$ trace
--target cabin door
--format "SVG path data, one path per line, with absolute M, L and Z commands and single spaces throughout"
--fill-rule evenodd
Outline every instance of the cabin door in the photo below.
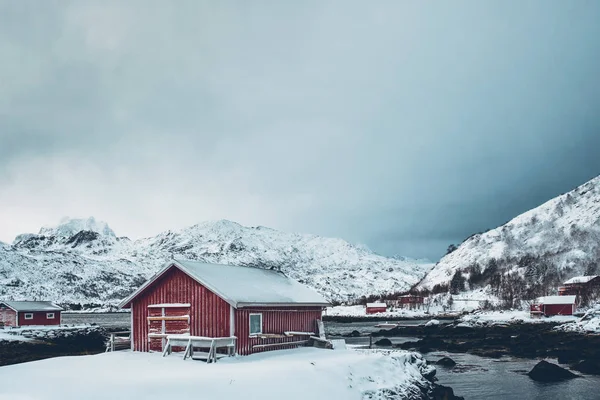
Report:
M 148 329 L 149 351 L 163 351 L 166 345 L 166 339 L 168 335 L 189 335 L 190 331 L 190 304 L 157 304 L 148 306 L 148 315 L 147 319 L 148 325 Z M 179 348 L 174 348 L 173 351 L 179 351 Z

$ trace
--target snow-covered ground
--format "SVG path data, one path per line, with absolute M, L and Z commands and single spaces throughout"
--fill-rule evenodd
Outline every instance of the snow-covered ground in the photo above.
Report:
M 176 354 L 163 358 L 160 354 L 124 352 L 107 353 L 93 356 L 63 357 L 9 366 L 0 368 L 0 400 L 61 400 L 78 399 L 96 400 L 139 399 L 150 400 L 179 399 L 208 399 L 237 400 L 241 399 L 286 400 L 378 399 L 415 398 L 420 391 L 417 385 L 429 386 L 421 374 L 432 369 L 419 354 L 407 352 L 364 352 L 349 350 L 323 350 L 312 348 L 275 351 L 244 357 L 224 359 L 215 364 L 207 364 L 190 360 L 184 361 Z
M 0 340 L 15 341 L 26 341 L 40 339 L 54 339 L 58 337 L 63 338 L 78 334 L 87 333 L 101 329 L 97 326 L 93 326 L 89 324 L 83 325 L 38 326 L 8 327 L 0 330 Z
M 530 311 L 512 310 L 506 311 L 479 311 L 463 316 L 459 319 L 459 326 L 473 326 L 516 323 L 554 323 L 569 322 L 576 321 L 578 317 L 570 316 L 555 316 L 547 318 L 530 318 Z
M 11 331 L 2 329 L 0 329 L 0 341 L 29 341 L 33 339 L 31 339 L 21 335 L 15 331 L 11 333 Z
M 372 314 L 366 314 L 365 306 L 361 305 L 354 305 L 350 306 L 336 306 L 327 308 L 326 315 L 331 316 L 365 317 L 382 318 L 380 317 L 399 318 L 422 318 L 427 316 L 425 309 L 415 310 L 411 310 L 399 308 L 395 309 L 389 308 L 387 312 Z
M 428 307 L 426 303 L 421 309 L 410 309 L 389 307 L 386 313 L 366 314 L 366 308 L 362 305 L 343 305 L 327 308 L 326 315 L 333 316 L 364 317 L 370 317 L 379 318 L 383 317 L 392 318 L 425 318 L 437 315 L 449 315 L 466 312 L 472 312 L 478 310 L 485 301 L 495 306 L 500 303 L 499 299 L 491 294 L 488 287 L 453 295 L 445 293 L 430 296 L 426 301 L 432 303 Z
M 560 325 L 554 329 L 558 330 L 583 333 L 587 333 L 600 334 L 600 305 L 595 308 L 590 310 L 581 318 L 575 321 L 570 322 Z

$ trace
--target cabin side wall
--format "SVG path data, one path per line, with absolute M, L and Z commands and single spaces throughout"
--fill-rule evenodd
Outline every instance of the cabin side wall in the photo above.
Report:
M 19 326 L 49 326 L 60 325 L 61 317 L 61 311 L 38 311 L 34 312 L 20 311 L 19 310 L 18 317 Z M 47 313 L 54 313 L 54 319 L 47 319 Z M 25 314 L 33 314 L 33 319 L 25 319 Z
M 547 304 L 549 305 L 544 305 L 544 314 L 547 315 L 572 315 L 574 310 L 574 305 L 572 304 Z
M 249 330 L 249 322 L 250 314 L 258 313 L 262 314 L 263 326 L 262 330 L 264 334 L 281 334 L 292 331 L 297 332 L 312 332 L 318 335 L 316 321 L 322 318 L 322 307 L 253 307 L 251 308 L 242 308 L 235 310 L 235 335 L 237 338 L 237 352 L 241 355 L 245 355 L 265 351 L 289 348 L 289 345 L 276 346 L 260 348 L 253 348 L 257 345 L 282 343 L 299 341 L 308 339 L 309 335 L 262 339 L 257 337 L 250 337 Z
M 366 314 L 371 314 L 387 312 L 387 307 L 367 307 L 366 310 Z
M 218 296 L 175 267 L 172 268 L 133 300 L 131 309 L 132 313 L 133 347 L 135 351 L 149 351 L 148 330 L 148 305 L 171 303 L 190 303 L 190 334 L 194 336 L 221 337 L 230 337 L 229 325 L 230 317 L 230 305 Z
M 13 327 L 17 325 L 16 319 L 17 315 L 17 313 L 13 310 L 7 307 L 0 306 L 0 325 L 8 326 L 12 326 Z

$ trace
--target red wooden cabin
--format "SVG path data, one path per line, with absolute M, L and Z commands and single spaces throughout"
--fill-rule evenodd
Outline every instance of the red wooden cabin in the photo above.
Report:
M 413 309 L 422 307 L 424 303 L 424 297 L 410 294 L 406 295 L 400 296 L 400 306 L 403 308 L 408 308 Z
M 596 291 L 600 292 L 600 276 L 596 275 L 590 276 L 580 276 L 574 277 L 564 282 L 563 286 L 559 287 L 558 291 L 560 296 L 569 295 L 583 295 L 588 294 L 593 291 Z
M 366 306 L 366 314 L 373 314 L 377 313 L 386 312 L 387 310 L 387 305 L 384 303 L 367 303 Z
M 26 326 L 37 326 L 60 325 L 62 308 L 50 302 L 42 301 L 0 301 L 0 325 L 13 327 Z
M 321 295 L 277 271 L 257 268 L 212 264 L 186 260 L 171 260 L 160 271 L 120 304 L 120 308 L 130 308 L 132 324 L 132 349 L 136 351 L 162 351 L 166 343 L 166 337 L 171 334 L 185 334 L 212 338 L 236 336 L 236 351 L 240 356 L 262 351 L 281 349 L 299 345 L 318 333 L 317 326 L 328 303 Z
M 538 298 L 535 303 L 531 305 L 530 311 L 532 316 L 573 315 L 577 306 L 575 305 L 576 299 L 576 295 L 569 295 L 567 296 L 549 296 Z

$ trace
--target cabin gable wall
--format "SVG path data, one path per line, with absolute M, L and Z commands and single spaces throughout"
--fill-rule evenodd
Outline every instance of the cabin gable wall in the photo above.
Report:
M 132 318 L 133 347 L 134 351 L 149 351 L 149 326 L 147 318 L 149 314 L 148 306 L 155 304 L 190 303 L 190 323 L 189 328 L 191 336 L 224 337 L 230 336 L 230 306 L 227 302 L 176 267 L 172 267 L 166 273 L 132 300 L 131 304 Z
M 7 307 L 3 306 L 0 305 L 0 325 L 9 326 L 13 327 L 18 325 L 17 324 L 16 317 L 17 317 L 17 313 L 13 310 Z

